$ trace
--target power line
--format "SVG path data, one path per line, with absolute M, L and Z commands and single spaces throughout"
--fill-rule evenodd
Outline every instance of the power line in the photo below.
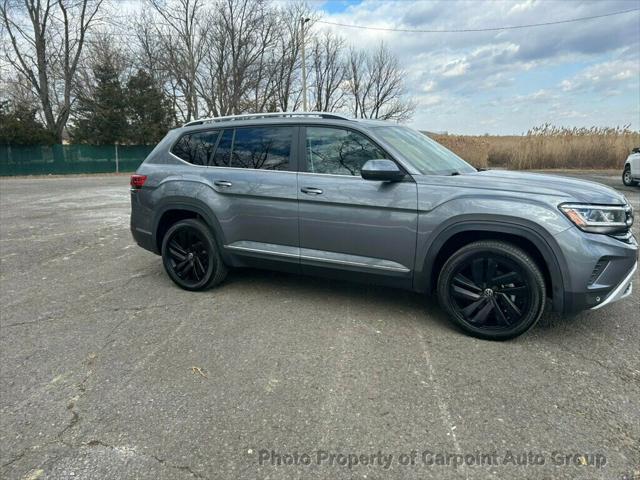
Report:
M 622 11 L 613 12 L 605 14 L 549 22 L 511 26 L 471 29 L 448 29 L 438 30 L 391 28 L 356 25 L 318 20 L 315 23 L 358 29 L 396 32 L 417 33 L 461 33 L 498 31 L 520 29 L 546 26 L 570 23 L 595 19 L 630 13 L 640 11 L 640 8 L 635 8 Z

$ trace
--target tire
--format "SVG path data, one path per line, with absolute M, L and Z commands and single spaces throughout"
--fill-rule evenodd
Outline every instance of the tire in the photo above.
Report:
M 441 305 L 455 323 L 466 332 L 476 337 L 493 340 L 505 340 L 519 336 L 534 326 L 542 315 L 545 303 L 545 287 L 544 278 L 539 268 L 533 259 L 521 249 L 509 243 L 498 241 L 478 241 L 461 248 L 452 255 L 444 265 L 439 275 L 437 284 L 438 296 Z
M 624 185 L 627 186 L 632 186 L 636 185 L 636 183 L 631 175 L 631 171 L 629 165 L 626 165 L 622 175 L 622 180 Z
M 229 271 L 221 258 L 214 238 L 209 228 L 201 220 L 187 219 L 178 222 L 171 226 L 164 236 L 162 243 L 161 251 L 164 268 L 172 281 L 185 290 L 195 291 L 204 290 L 222 282 Z

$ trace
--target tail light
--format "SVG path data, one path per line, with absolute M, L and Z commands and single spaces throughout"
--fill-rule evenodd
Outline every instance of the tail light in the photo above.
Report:
M 146 181 L 147 180 L 147 176 L 145 175 L 141 175 L 135 174 L 131 176 L 130 180 L 130 184 L 133 189 L 138 189 L 142 187 Z

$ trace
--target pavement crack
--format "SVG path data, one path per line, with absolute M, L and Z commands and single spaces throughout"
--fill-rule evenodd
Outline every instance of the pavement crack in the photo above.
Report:
M 207 477 L 196 471 L 191 467 L 187 465 L 181 465 L 173 463 L 164 458 L 159 457 L 158 455 L 152 454 L 139 453 L 135 448 L 126 448 L 127 451 L 136 456 L 149 458 L 153 459 L 164 467 L 188 473 L 190 475 L 195 478 L 207 480 Z M 125 448 L 110 444 L 104 441 L 98 439 L 94 439 L 76 446 L 80 448 L 87 447 L 91 448 L 100 447 L 107 448 L 111 450 L 124 450 Z
M 86 446 L 90 447 L 101 446 L 106 448 L 115 449 L 116 447 L 100 440 L 94 439 L 79 446 Z
M 566 351 L 584 361 L 597 365 L 612 375 L 623 381 L 623 383 L 627 383 L 640 384 L 640 379 L 636 374 L 637 371 L 631 371 L 627 372 L 626 369 L 616 366 L 612 366 L 601 360 L 592 356 L 587 355 L 582 352 L 570 349 L 566 349 Z
M 150 456 L 163 465 L 169 468 L 174 469 L 188 473 L 195 478 L 202 479 L 208 478 L 199 473 L 193 470 L 190 466 L 180 465 L 173 464 L 164 459 L 152 454 Z
M 2 328 L 8 328 L 18 326 L 20 326 L 38 324 L 49 321 L 56 320 L 57 318 L 61 318 L 54 315 L 50 316 L 48 316 L 39 318 L 32 320 L 20 322 L 11 323 L 11 324 L 2 325 Z
M 72 417 L 69 422 L 57 435 L 59 442 L 68 447 L 74 447 L 72 443 L 65 440 L 64 436 L 66 432 L 74 428 L 81 420 L 80 414 L 76 411 L 76 406 L 78 402 L 86 393 L 86 384 L 94 372 L 93 367 L 98 354 L 92 353 L 87 357 L 86 363 L 88 370 L 83 379 L 76 385 L 78 392 L 76 396 L 71 399 L 67 405 L 67 409 L 71 411 Z
M 179 303 L 158 304 L 150 305 L 143 305 L 125 308 L 119 307 L 121 306 L 95 310 L 91 311 L 90 314 L 93 315 L 100 313 L 111 312 L 132 312 L 136 313 L 145 311 L 150 310 L 166 308 L 173 307 L 183 307 L 188 305 L 183 302 Z
M 5 468 L 20 460 L 22 458 L 23 458 L 26 453 L 28 449 L 26 449 L 24 450 L 16 455 L 16 456 L 7 462 L 1 465 L 3 466 L 0 467 Z
M 71 410 L 72 417 L 68 424 L 57 434 L 58 440 L 64 445 L 68 447 L 74 447 L 74 445 L 64 439 L 64 435 L 67 431 L 71 429 L 80 422 L 80 416 L 75 410 Z

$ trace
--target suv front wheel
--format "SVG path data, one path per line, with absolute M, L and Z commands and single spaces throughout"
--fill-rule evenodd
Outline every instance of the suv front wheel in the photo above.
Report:
M 509 243 L 497 241 L 479 241 L 470 244 L 455 252 L 444 265 L 440 273 L 437 286 L 440 303 L 457 325 L 472 335 L 482 338 L 496 340 L 504 340 L 518 336 L 534 326 L 539 319 L 544 309 L 545 297 L 545 287 L 543 275 L 534 260 L 525 252 Z
M 187 219 L 178 222 L 171 226 L 163 238 L 161 251 L 164 267 L 170 278 L 180 287 L 187 290 L 202 290 L 221 283 L 227 275 L 227 269 L 220 256 L 215 240 L 208 227 L 201 220 Z
M 624 185 L 627 186 L 634 186 L 636 183 L 633 179 L 631 172 L 630 166 L 626 165 L 623 172 L 622 179 Z

